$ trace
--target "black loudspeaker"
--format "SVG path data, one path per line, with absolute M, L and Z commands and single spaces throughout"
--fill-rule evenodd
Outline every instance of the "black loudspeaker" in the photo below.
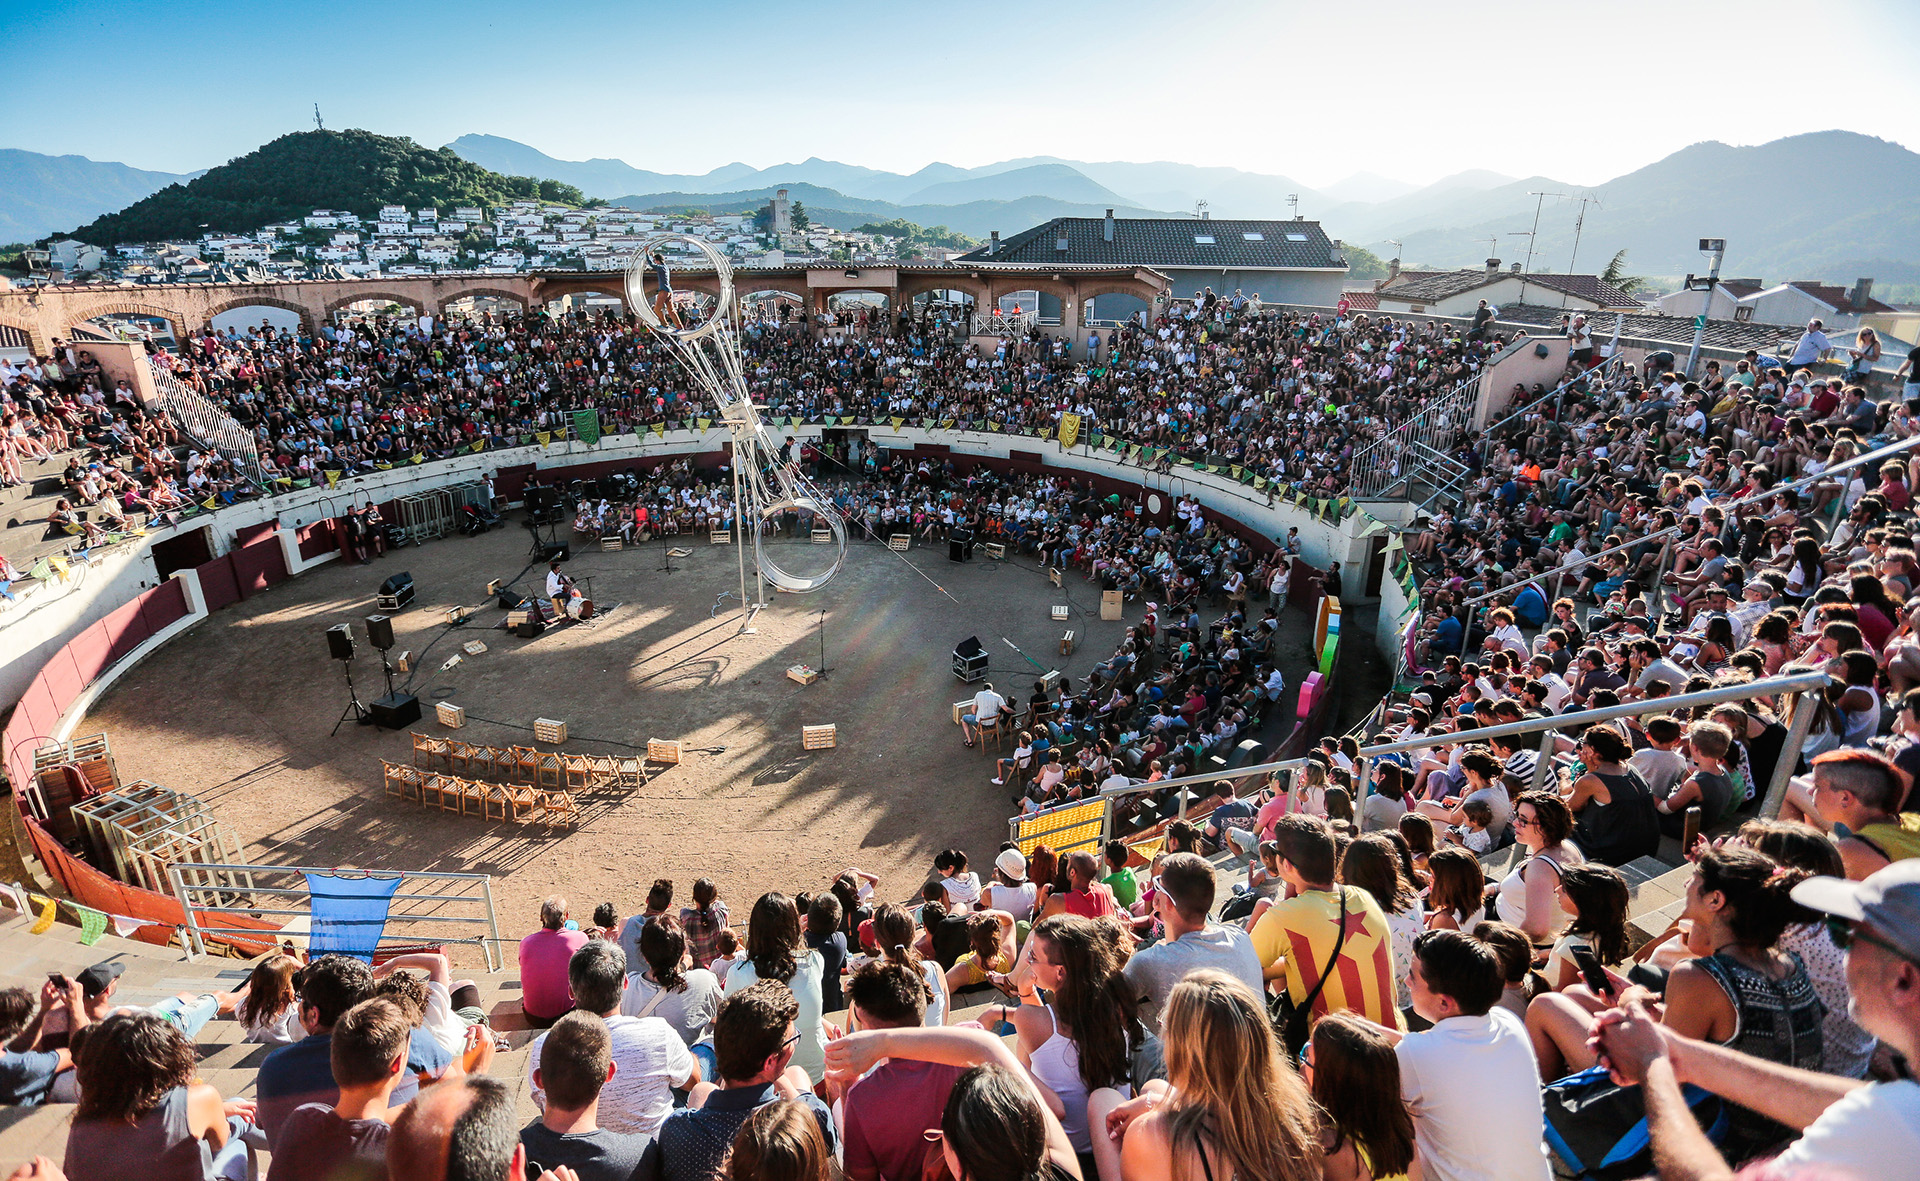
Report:
M 524 639 L 530 639 L 538 637 L 543 633 L 547 626 L 544 620 L 531 618 L 514 627 L 514 631 L 517 636 Z
M 365 622 L 370 644 L 381 651 L 385 651 L 394 647 L 395 641 L 391 620 L 388 616 L 376 614 L 366 617 Z
M 354 655 L 354 643 L 351 630 L 348 624 L 339 624 L 325 630 L 331 658 L 343 661 L 351 660 Z
M 370 704 L 369 711 L 375 725 L 387 730 L 399 730 L 419 721 L 422 715 L 420 705 L 416 696 L 409 694 L 394 693 L 377 699 Z
M 570 546 L 565 543 L 543 546 L 541 561 L 551 562 L 556 560 L 564 562 L 570 559 Z
M 398 593 L 403 587 L 410 587 L 414 581 L 409 571 L 402 571 L 391 576 L 381 584 L 378 594 L 389 595 Z

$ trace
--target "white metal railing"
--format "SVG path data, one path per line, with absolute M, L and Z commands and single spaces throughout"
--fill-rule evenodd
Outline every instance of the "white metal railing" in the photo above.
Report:
M 254 483 L 264 485 L 266 480 L 253 434 L 207 398 L 190 389 L 167 372 L 149 367 L 161 408 L 189 438 L 232 462 Z
M 972 335 L 1019 337 L 1025 336 L 1038 322 L 1037 312 L 1021 312 L 1017 313 L 976 313 L 972 320 Z
M 1380 499 L 1402 481 L 1409 481 L 1408 498 L 1413 500 L 1411 482 L 1429 466 L 1425 449 L 1445 455 L 1471 425 L 1478 402 L 1481 374 L 1477 372 L 1429 401 L 1415 414 L 1354 454 L 1349 461 L 1351 487 L 1348 494 L 1355 499 Z
M 189 956 L 206 954 L 206 935 L 223 935 L 276 943 L 285 936 L 304 943 L 308 932 L 297 921 L 312 918 L 306 874 L 399 879 L 399 885 L 391 896 L 383 932 L 370 944 L 470 944 L 482 947 L 489 972 L 500 970 L 500 940 L 489 875 L 430 871 L 359 871 L 339 868 L 201 863 L 174 863 L 167 870 L 175 897 L 185 914 L 186 945 Z M 203 917 L 225 915 L 283 919 L 280 932 L 255 927 L 207 925 Z

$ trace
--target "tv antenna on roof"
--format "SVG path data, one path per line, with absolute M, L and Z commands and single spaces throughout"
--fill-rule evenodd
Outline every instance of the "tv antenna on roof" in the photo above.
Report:
M 1580 202 L 1580 209 L 1576 219 L 1574 242 L 1569 264 L 1569 274 L 1573 273 L 1584 222 L 1585 211 L 1588 204 L 1603 208 L 1600 199 L 1594 196 L 1588 195 L 1574 198 Z
M 314 105 L 314 122 L 317 130 L 324 130 L 324 126 L 321 115 L 320 109 L 316 101 Z
M 1207 218 L 1207 212 L 1209 208 L 1209 204 L 1204 198 L 1196 200 L 1195 214 L 1196 218 L 1203 220 Z
M 1299 195 L 1296 193 L 1289 193 L 1286 200 L 1294 220 L 1298 220 Z

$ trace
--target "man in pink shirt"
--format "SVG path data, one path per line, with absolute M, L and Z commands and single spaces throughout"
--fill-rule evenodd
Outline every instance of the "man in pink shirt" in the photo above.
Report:
M 541 928 L 523 938 L 518 947 L 518 963 L 521 981 L 523 1012 L 535 1027 L 546 1028 L 574 1007 L 569 981 L 568 968 L 573 953 L 588 942 L 587 935 L 577 929 L 567 929 L 569 905 L 564 897 L 554 896 L 545 900 L 541 907 Z
M 1276 821 L 1287 813 L 1289 801 L 1287 794 L 1279 788 L 1279 773 L 1274 773 L 1261 793 L 1267 797 L 1253 820 L 1253 830 L 1229 826 L 1224 835 L 1231 848 L 1240 855 L 1243 864 L 1251 865 L 1260 842 L 1272 840 Z

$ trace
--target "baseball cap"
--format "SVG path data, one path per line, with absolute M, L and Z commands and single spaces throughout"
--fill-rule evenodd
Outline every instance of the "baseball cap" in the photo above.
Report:
M 1920 859 L 1906 859 L 1894 862 L 1859 882 L 1830 877 L 1815 877 L 1797 884 L 1791 892 L 1792 900 L 1811 909 L 1848 920 L 1869 922 L 1883 940 L 1908 958 L 1920 963 Z
M 102 994 L 112 982 L 121 976 L 124 970 L 124 964 L 114 961 L 106 961 L 92 965 L 80 972 L 76 978 L 82 986 L 86 997 L 96 997 Z
M 1027 867 L 1027 858 L 1017 849 L 1001 850 L 995 861 L 996 868 L 1012 880 L 1021 881 L 1025 879 Z

